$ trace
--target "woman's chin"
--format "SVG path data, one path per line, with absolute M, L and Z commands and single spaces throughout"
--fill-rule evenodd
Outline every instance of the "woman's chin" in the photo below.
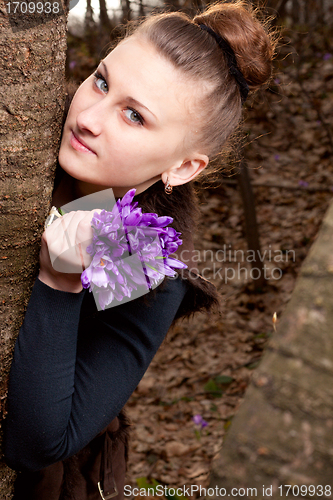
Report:
M 91 182 L 84 174 L 84 172 L 82 172 L 82 167 L 76 165 L 75 159 L 70 160 L 67 154 L 61 152 L 61 150 L 59 151 L 58 160 L 59 164 L 63 171 L 67 173 L 69 176 L 78 181 L 87 182 Z

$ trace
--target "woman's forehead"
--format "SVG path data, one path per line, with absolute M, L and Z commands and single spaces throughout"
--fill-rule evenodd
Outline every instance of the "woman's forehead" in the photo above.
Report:
M 111 90 L 113 85 L 144 105 L 158 118 L 162 119 L 161 112 L 165 118 L 182 119 L 186 115 L 190 114 L 192 110 L 200 92 L 200 87 L 193 81 L 188 79 L 184 73 L 156 51 L 152 44 L 141 37 L 131 36 L 123 41 L 103 60 L 107 68 L 110 77 L 109 86 Z

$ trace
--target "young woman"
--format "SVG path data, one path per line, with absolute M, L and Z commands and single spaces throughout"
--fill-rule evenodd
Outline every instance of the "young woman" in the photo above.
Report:
M 111 187 L 116 198 L 122 197 L 131 187 L 136 189 L 135 199 L 143 211 L 174 217 L 173 227 L 182 233 L 182 254 L 178 253 L 188 266 L 177 279 L 166 278 L 151 294 L 98 312 L 92 294 L 83 291 L 79 273 L 64 273 L 52 267 L 48 246 L 62 259 L 64 241 L 68 237 L 77 243 L 92 241 L 91 222 L 93 211 L 78 211 L 67 214 L 50 226 L 43 236 L 40 257 L 40 270 L 16 344 L 10 379 L 5 451 L 8 464 L 19 472 L 13 500 L 92 500 L 100 498 L 122 498 L 126 465 L 126 428 L 128 424 L 121 410 L 141 379 L 174 320 L 218 303 L 215 288 L 191 269 L 192 233 L 197 212 L 197 203 L 191 182 L 206 169 L 210 158 L 218 154 L 240 121 L 242 107 L 249 90 L 255 90 L 270 79 L 274 44 L 263 26 L 243 1 L 215 5 L 192 20 L 182 13 L 171 13 L 151 16 L 102 60 L 97 69 L 78 89 L 72 101 L 63 130 L 59 156 L 60 169 L 54 191 L 53 204 L 59 207 L 76 199 Z

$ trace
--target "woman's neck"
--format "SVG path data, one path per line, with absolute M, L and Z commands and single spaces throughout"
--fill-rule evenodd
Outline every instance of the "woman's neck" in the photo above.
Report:
M 74 200 L 75 198 L 75 192 L 74 183 L 75 179 L 74 179 L 65 172 L 63 170 L 61 173 L 61 178 L 59 182 L 55 187 L 52 194 L 52 204 L 57 207 L 60 207 Z
M 75 179 L 65 172 L 64 171 L 62 177 L 58 185 L 54 190 L 52 200 L 52 205 L 59 207 L 80 198 L 97 192 L 109 189 L 108 187 L 104 186 L 91 184 L 80 180 Z M 136 186 L 136 195 L 143 192 L 161 179 L 160 175 Z M 132 187 L 114 187 L 112 188 L 115 198 L 119 198 L 125 195 L 126 193 Z

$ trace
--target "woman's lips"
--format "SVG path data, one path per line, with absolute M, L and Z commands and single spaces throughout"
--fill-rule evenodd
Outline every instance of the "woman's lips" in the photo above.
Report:
M 97 154 L 92 150 L 80 139 L 71 131 L 70 143 L 73 148 L 78 151 L 93 154 Z

